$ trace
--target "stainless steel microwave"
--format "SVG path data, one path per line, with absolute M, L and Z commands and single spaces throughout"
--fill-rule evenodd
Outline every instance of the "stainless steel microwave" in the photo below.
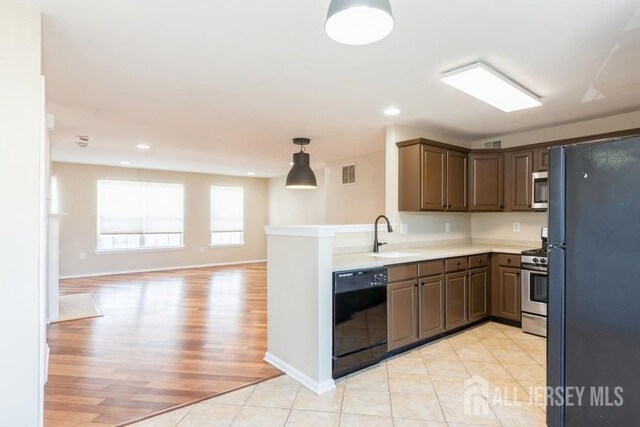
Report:
M 548 180 L 548 172 L 537 172 L 532 174 L 532 182 L 533 180 L 532 189 L 532 209 L 537 210 L 547 210 L 548 206 L 549 189 Z

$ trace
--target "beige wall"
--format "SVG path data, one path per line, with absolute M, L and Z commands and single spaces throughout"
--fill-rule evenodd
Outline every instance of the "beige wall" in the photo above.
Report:
M 269 179 L 268 190 L 269 188 L 269 224 L 281 226 L 284 225 L 301 225 L 326 224 L 325 209 L 326 211 L 325 185 L 325 176 L 324 169 L 314 170 L 318 187 L 317 189 L 302 190 L 290 189 L 286 188 L 285 183 L 286 177 L 282 176 Z
M 53 174 L 58 180 L 60 212 L 69 214 L 61 220 L 60 253 L 60 276 L 84 275 L 111 272 L 169 268 L 183 266 L 238 262 L 266 259 L 266 240 L 263 227 L 267 224 L 268 212 L 268 183 L 266 179 L 237 177 L 150 170 L 61 163 L 53 163 Z M 96 221 L 97 183 L 98 179 L 116 179 L 176 182 L 184 184 L 185 219 L 184 224 L 184 249 L 99 254 L 95 253 L 97 228 Z M 245 203 L 244 215 L 245 223 L 245 245 L 231 248 L 210 248 L 210 188 L 213 184 L 236 185 L 244 187 Z M 84 253 L 86 258 L 81 261 L 79 253 Z
M 42 419 L 41 399 L 43 390 L 40 377 L 44 372 L 41 358 L 44 354 L 44 268 L 45 261 L 43 251 L 45 231 L 43 221 L 46 215 L 44 199 L 44 149 L 42 133 L 41 50 L 40 13 L 31 7 L 11 1 L 0 1 L 0 54 L 2 61 L 0 68 L 0 191 L 2 195 L 2 208 L 0 212 L 0 257 L 2 264 L 0 276 L 0 341 L 3 346 L 0 356 L 0 426 L 38 426 Z
M 379 151 L 355 157 L 327 163 L 325 170 L 326 192 L 326 224 L 367 224 L 373 222 L 376 216 L 384 213 L 385 204 L 385 151 Z M 356 164 L 356 183 L 352 185 L 342 185 L 342 165 Z
M 314 190 L 294 190 L 285 188 L 285 176 L 269 179 L 269 225 L 276 225 L 366 224 L 372 222 L 378 214 L 384 213 L 385 163 L 385 154 L 383 150 L 346 159 L 328 162 L 323 169 L 314 170 L 319 187 Z M 344 164 L 356 164 L 356 185 L 341 185 L 341 169 Z
M 515 241 L 530 242 L 539 245 L 541 228 L 547 226 L 547 212 L 506 212 L 504 213 L 475 213 L 471 215 L 471 236 L 474 241 L 480 243 L 498 243 Z M 514 223 L 520 223 L 520 232 L 514 231 Z
M 472 148 L 482 148 L 484 142 L 489 141 L 501 140 L 504 148 L 563 139 L 578 137 L 629 129 L 640 128 L 640 111 L 636 111 L 623 114 L 578 122 L 518 133 L 487 138 L 472 142 Z

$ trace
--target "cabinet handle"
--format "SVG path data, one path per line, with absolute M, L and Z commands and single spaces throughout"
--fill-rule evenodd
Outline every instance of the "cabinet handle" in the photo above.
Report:
M 502 209 L 505 207 L 502 205 L 500 205 L 499 208 Z

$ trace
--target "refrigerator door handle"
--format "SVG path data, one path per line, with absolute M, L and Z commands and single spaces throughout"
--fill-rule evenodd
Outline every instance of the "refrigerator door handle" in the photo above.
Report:
M 566 248 L 566 244 L 557 245 L 555 244 L 549 244 L 548 247 L 548 249 L 558 249 L 565 250 Z

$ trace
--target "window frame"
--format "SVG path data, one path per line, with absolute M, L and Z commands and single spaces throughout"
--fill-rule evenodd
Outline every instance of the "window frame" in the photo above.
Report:
M 245 187 L 241 185 L 223 184 L 211 184 L 209 191 L 210 200 L 209 201 L 209 226 L 210 230 L 209 235 L 209 247 L 213 249 L 220 249 L 246 246 L 245 230 L 246 226 L 245 221 Z M 225 231 L 228 232 L 240 232 L 242 236 L 242 241 L 239 243 L 222 243 L 214 244 L 213 241 L 213 202 L 213 191 L 214 187 L 223 187 L 240 188 L 242 191 L 242 230 L 238 231 Z M 219 233 L 226 233 L 224 232 L 216 232 Z
M 154 252 L 163 251 L 182 250 L 186 248 L 185 239 L 186 206 L 185 205 L 185 186 L 183 182 L 170 181 L 148 180 L 117 179 L 107 178 L 99 178 L 96 183 L 96 241 L 94 253 L 98 254 L 121 253 L 144 252 Z M 180 185 L 182 188 L 182 233 L 146 233 L 149 234 L 180 234 L 180 245 L 158 246 L 141 246 L 129 248 L 101 248 L 100 245 L 100 214 L 101 210 L 100 181 L 116 181 L 125 182 L 161 184 L 169 184 Z M 138 236 L 142 245 L 144 244 L 146 235 L 144 232 L 140 234 L 129 234 L 132 236 Z

